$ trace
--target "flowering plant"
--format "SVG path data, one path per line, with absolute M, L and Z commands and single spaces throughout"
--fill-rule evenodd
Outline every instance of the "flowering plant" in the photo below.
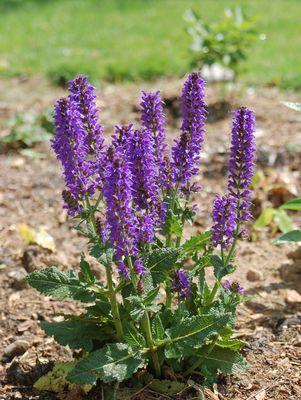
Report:
M 227 194 L 216 196 L 213 206 L 213 224 L 211 230 L 183 240 L 185 223 L 193 220 L 196 208 L 189 203 L 190 194 L 198 189 L 192 178 L 199 172 L 200 153 L 205 133 L 206 106 L 204 98 L 204 82 L 199 73 L 191 73 L 185 82 L 182 95 L 183 117 L 180 137 L 175 140 L 171 152 L 166 144 L 163 105 L 159 92 L 142 92 L 141 111 L 141 126 L 136 129 L 133 125 L 117 126 L 110 144 L 105 143 L 96 107 L 94 89 L 85 77 L 80 76 L 69 83 L 69 98 L 58 100 L 55 109 L 56 136 L 52 139 L 52 147 L 62 165 L 66 187 L 63 192 L 64 206 L 77 223 L 76 228 L 88 238 L 90 256 L 94 257 L 104 269 L 107 277 L 103 282 L 97 279 L 84 255 L 80 258 L 80 270 L 61 271 L 53 267 L 33 272 L 27 276 L 27 282 L 42 293 L 60 300 L 71 299 L 82 301 L 85 312 L 80 315 L 66 315 L 63 322 L 41 322 L 42 328 L 60 343 L 82 351 L 80 358 L 68 376 L 68 380 L 80 384 L 95 384 L 98 379 L 106 383 L 127 380 L 140 369 L 146 369 L 157 377 L 162 376 L 162 368 L 167 366 L 187 377 L 195 373 L 211 380 L 219 372 L 236 373 L 246 368 L 247 364 L 239 352 L 243 343 L 232 338 L 235 322 L 236 308 L 242 298 L 244 290 L 239 283 L 223 279 L 235 270 L 234 253 L 237 240 L 247 234 L 241 225 L 250 218 L 250 192 L 249 187 L 253 172 L 254 142 L 254 115 L 248 108 L 241 108 L 234 112 L 231 151 Z M 206 281 L 205 272 L 213 267 L 214 283 L 210 286 Z

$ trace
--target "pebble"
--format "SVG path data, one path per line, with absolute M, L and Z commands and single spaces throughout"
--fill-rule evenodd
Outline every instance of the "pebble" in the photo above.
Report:
M 286 289 L 284 294 L 285 302 L 292 305 L 297 303 L 301 303 L 301 294 L 296 291 L 297 290 L 290 289 Z
M 5 348 L 3 353 L 4 357 L 9 359 L 10 360 L 11 360 L 16 356 L 24 354 L 28 349 L 30 345 L 28 341 L 24 340 L 16 340 L 10 344 Z
M 261 281 L 263 279 L 263 275 L 262 272 L 253 269 L 249 269 L 247 272 L 247 279 L 252 282 L 259 281 Z
M 8 271 L 8 275 L 12 280 L 13 278 L 13 286 L 17 289 L 22 289 L 26 288 L 27 285 L 25 281 L 24 283 L 24 279 L 27 274 L 27 272 L 24 268 L 20 267 L 21 268 L 14 269 L 9 272 Z

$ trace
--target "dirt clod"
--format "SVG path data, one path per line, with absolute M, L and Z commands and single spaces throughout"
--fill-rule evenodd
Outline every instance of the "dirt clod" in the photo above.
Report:
M 263 276 L 262 272 L 258 271 L 254 269 L 249 269 L 247 272 L 247 277 L 248 281 L 254 282 L 263 280 Z

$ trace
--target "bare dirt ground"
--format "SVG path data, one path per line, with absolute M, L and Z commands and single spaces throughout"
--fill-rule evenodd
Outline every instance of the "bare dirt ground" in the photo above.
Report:
M 64 399 L 75 400 L 89 397 L 73 393 L 73 397 L 63 394 L 40 393 L 32 389 L 32 383 L 42 374 L 49 370 L 51 361 L 71 359 L 71 351 L 56 344 L 52 338 L 46 338 L 39 326 L 39 320 L 58 318 L 52 315 L 62 312 L 77 312 L 77 306 L 70 302 L 57 302 L 42 296 L 24 284 L 21 279 L 24 274 L 38 268 L 55 265 L 65 268 L 76 267 L 80 254 L 85 248 L 85 242 L 72 227 L 61 207 L 60 193 L 63 187 L 59 166 L 50 151 L 48 144 L 44 143 L 36 147 L 48 155 L 44 160 L 29 160 L 15 151 L 0 154 L 0 358 L 0 399 Z M 244 242 L 239 245 L 237 270 L 235 276 L 246 288 L 250 301 L 240 307 L 239 312 L 236 336 L 246 341 L 244 352 L 252 367 L 245 373 L 235 377 L 223 377 L 215 389 L 217 394 L 209 394 L 207 399 L 256 400 L 272 399 L 276 400 L 301 399 L 301 380 L 300 376 L 301 358 L 301 250 L 296 246 L 274 246 L 270 233 L 265 231 L 252 236 L 253 240 Z M 295 193 L 300 195 L 301 137 L 301 115 L 286 108 L 281 104 L 282 100 L 293 100 L 295 96 L 282 94 L 275 89 L 249 89 L 237 95 L 226 116 L 216 107 L 217 93 L 214 88 L 208 87 L 209 119 L 199 179 L 203 190 L 193 199 L 199 209 L 199 215 L 194 226 L 188 229 L 189 234 L 192 230 L 202 230 L 210 225 L 210 211 L 214 193 L 222 193 L 225 183 L 228 155 L 231 112 L 235 105 L 247 105 L 256 112 L 257 121 L 258 168 L 263 168 L 269 178 L 281 182 L 281 188 L 274 191 L 255 193 L 254 215 L 258 215 L 262 206 L 268 200 L 276 204 Z M 139 119 L 138 108 L 140 88 L 160 88 L 167 106 L 168 137 L 171 142 L 180 124 L 177 96 L 180 94 L 182 80 L 162 80 L 155 83 L 123 85 L 104 85 L 101 91 L 101 117 L 106 133 L 110 133 L 115 123 L 128 123 Z M 5 134 L 4 120 L 18 111 L 38 111 L 50 106 L 54 99 L 66 92 L 62 89 L 50 87 L 45 80 L 37 78 L 29 80 L 12 79 L 0 82 L 0 103 L 1 135 Z M 52 252 L 35 245 L 25 246 L 20 236 L 18 227 L 22 222 L 36 229 L 44 227 L 55 240 L 56 250 Z M 17 342 L 15 351 L 8 355 L 7 346 Z M 257 272 L 256 280 L 250 279 L 250 270 Z M 101 399 L 101 393 L 96 391 L 93 398 Z M 141 392 L 140 399 L 146 398 Z

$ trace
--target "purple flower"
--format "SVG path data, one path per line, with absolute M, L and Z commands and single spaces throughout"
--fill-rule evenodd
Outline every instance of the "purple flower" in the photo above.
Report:
M 137 252 L 137 220 L 133 208 L 132 183 L 132 175 L 130 166 L 123 150 L 120 146 L 115 148 L 111 147 L 108 150 L 107 161 L 103 193 L 106 203 L 106 222 L 109 233 L 109 239 L 111 244 L 115 246 L 115 254 L 118 260 L 125 256 L 135 255 Z
M 73 80 L 69 82 L 68 87 L 70 94 L 69 99 L 78 105 L 78 109 L 80 113 L 83 124 L 86 131 L 88 144 L 89 144 L 91 153 L 99 154 L 102 150 L 104 141 L 102 136 L 103 132 L 101 127 L 98 121 L 98 110 L 96 104 L 96 95 L 94 92 L 95 88 L 90 84 L 87 77 L 83 76 L 78 76 Z
M 119 276 L 125 278 L 125 279 L 129 279 L 130 275 L 130 271 L 129 270 L 126 266 L 124 262 L 121 259 L 118 263 L 117 269 L 118 271 Z
M 184 85 L 182 96 L 183 120 L 180 139 L 175 140 L 175 144 L 172 149 L 173 161 L 173 179 L 175 183 L 180 185 L 181 188 L 188 189 L 188 186 L 192 177 L 198 173 L 200 158 L 200 152 L 204 138 L 204 126 L 206 115 L 206 105 L 204 99 L 204 82 L 199 73 L 196 72 L 189 75 Z
M 154 139 L 155 159 L 157 167 L 159 172 L 160 184 L 164 186 L 168 185 L 168 181 L 166 178 L 168 157 L 165 133 L 164 134 L 165 117 L 163 111 L 163 102 L 160 95 L 159 91 L 153 93 L 151 92 L 145 93 L 147 92 L 142 91 L 141 102 L 140 104 L 142 109 L 141 114 L 142 126 L 146 129 L 152 132 Z
M 226 279 L 223 285 L 223 287 L 227 290 L 231 291 L 232 293 L 237 294 L 243 295 L 245 291 L 244 287 L 240 285 L 238 281 L 234 281 L 231 283 L 232 282 L 228 279 Z
M 250 190 L 249 188 L 254 171 L 255 139 L 254 133 L 255 131 L 255 118 L 253 112 L 248 109 L 243 107 L 235 111 L 233 119 L 232 137 L 231 144 L 231 152 L 229 169 L 228 192 L 238 200 L 237 220 L 240 222 L 245 221 L 251 218 L 249 210 L 251 204 L 250 197 Z
M 180 270 L 176 271 L 175 276 L 172 282 L 172 289 L 177 291 L 179 295 L 180 298 L 187 298 L 187 300 L 190 296 L 190 288 L 191 282 L 189 277 L 188 272 L 187 272 L 183 270 Z
M 213 226 L 211 231 L 211 235 L 214 246 L 217 247 L 219 244 L 223 250 L 224 249 L 233 243 L 235 232 L 237 226 L 236 219 L 236 206 L 237 202 L 235 198 L 227 194 L 223 196 L 216 195 L 213 207 L 212 220 L 213 218 Z
M 140 224 L 140 240 L 147 243 L 153 242 L 154 236 L 155 228 L 161 225 L 164 218 L 165 207 L 160 198 L 158 180 L 158 172 L 155 160 L 154 138 L 151 131 L 147 129 L 136 130 L 133 139 L 132 165 L 133 185 L 133 195 L 138 217 Z
M 146 270 L 142 263 L 142 260 L 140 259 L 138 259 L 134 261 L 134 269 L 137 274 L 141 276 L 144 276 L 146 272 Z
M 68 87 L 70 93 L 69 98 L 75 105 L 76 103 L 82 122 L 83 128 L 85 132 L 85 141 L 86 145 L 89 150 L 89 160 L 91 171 L 91 175 L 93 175 L 93 179 L 91 179 L 91 185 L 93 191 L 96 187 L 101 188 L 103 184 L 104 174 L 104 165 L 103 161 L 104 153 L 104 146 L 103 131 L 98 120 L 98 110 L 96 104 L 96 95 L 94 91 L 95 88 L 91 85 L 86 76 L 79 76 L 69 82 Z
M 81 209 L 81 202 L 86 194 L 93 193 L 90 182 L 91 170 L 91 164 L 87 161 L 89 150 L 85 138 L 85 133 L 82 122 L 81 117 L 76 105 L 73 101 L 65 99 L 59 99 L 55 106 L 55 113 L 54 117 L 56 134 L 51 141 L 52 148 L 63 167 L 65 183 L 68 190 L 63 193 L 65 202 L 65 206 L 68 210 L 68 214 L 73 216 L 79 213 Z

